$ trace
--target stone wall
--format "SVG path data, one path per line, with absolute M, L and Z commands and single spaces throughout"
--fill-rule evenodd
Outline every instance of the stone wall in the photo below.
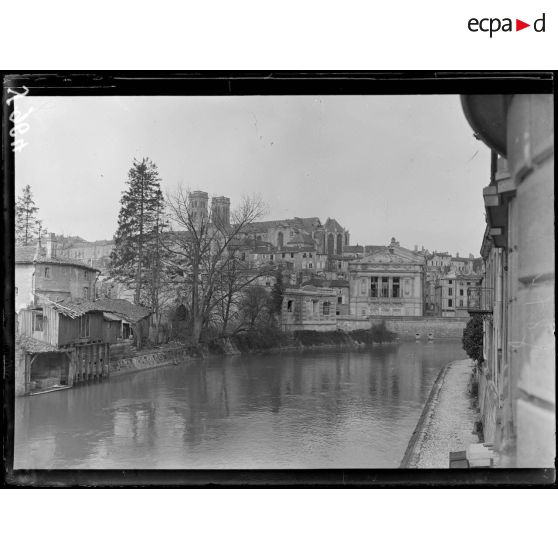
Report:
M 394 332 L 401 338 L 415 338 L 417 333 L 422 337 L 427 337 L 431 332 L 434 338 L 462 338 L 463 332 L 469 318 L 413 317 L 389 317 L 384 320 L 376 318 L 371 320 L 372 325 L 379 325 L 383 320 L 388 330 Z
M 510 105 L 508 115 L 508 159 L 513 182 L 517 190 L 517 223 L 510 224 L 517 232 L 517 244 L 508 248 L 518 255 L 517 301 L 513 306 L 511 341 L 513 361 L 513 374 L 517 379 L 515 396 L 517 415 L 517 467 L 554 467 L 555 449 L 555 366 L 554 315 L 554 215 L 552 209 L 554 194 L 553 95 L 514 95 Z
M 469 318 L 460 318 L 422 317 L 394 317 L 372 318 L 361 318 L 354 316 L 338 316 L 337 327 L 345 331 L 352 331 L 362 329 L 369 329 L 374 325 L 379 325 L 384 322 L 388 330 L 394 332 L 402 339 L 409 338 L 415 338 L 417 333 L 422 337 L 426 338 L 431 332 L 434 338 L 461 338 L 465 327 Z
M 123 373 L 136 371 L 170 365 L 175 365 L 192 357 L 188 351 L 189 350 L 177 348 L 178 349 L 171 349 L 159 350 L 155 352 L 142 354 L 126 358 L 116 359 L 111 358 L 110 367 L 110 375 L 118 375 Z

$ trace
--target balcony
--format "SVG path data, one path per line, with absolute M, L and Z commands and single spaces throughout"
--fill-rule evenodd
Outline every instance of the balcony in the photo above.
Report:
M 482 314 L 492 314 L 494 305 L 494 289 L 485 287 L 469 287 L 467 290 L 467 311 L 471 314 L 479 313 Z

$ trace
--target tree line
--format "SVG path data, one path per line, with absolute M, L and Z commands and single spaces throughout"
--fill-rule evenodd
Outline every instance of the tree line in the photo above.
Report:
M 193 344 L 264 326 L 276 325 L 280 312 L 283 286 L 281 269 L 272 264 L 259 265 L 244 256 L 246 249 L 243 239 L 251 224 L 265 215 L 265 206 L 258 196 L 244 197 L 231 214 L 228 222 L 202 214 L 190 205 L 188 190 L 179 185 L 175 191 L 163 195 L 157 166 L 148 158 L 134 160 L 126 182 L 127 188 L 122 194 L 109 272 L 111 277 L 133 291 L 135 303 L 149 307 L 153 312 L 155 332 L 187 338 Z M 259 278 L 275 276 L 275 285 L 271 293 L 257 283 Z

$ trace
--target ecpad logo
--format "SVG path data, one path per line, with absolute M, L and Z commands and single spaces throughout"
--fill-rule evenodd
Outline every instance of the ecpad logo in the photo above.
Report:
M 471 18 L 468 22 L 468 29 L 472 32 L 488 32 L 491 39 L 493 34 L 499 31 L 506 32 L 513 32 L 512 18 L 484 18 L 480 19 L 476 18 Z M 535 20 L 533 24 L 533 28 L 535 32 L 545 32 L 545 13 L 543 13 L 541 17 Z M 532 25 L 519 19 L 515 19 L 515 31 L 520 31 L 528 27 Z

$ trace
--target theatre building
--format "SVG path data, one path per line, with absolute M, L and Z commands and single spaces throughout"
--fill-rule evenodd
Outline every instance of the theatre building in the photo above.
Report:
M 379 316 L 423 316 L 423 296 L 425 265 L 424 256 L 415 254 L 412 250 L 400 247 L 398 242 L 393 237 L 389 246 L 376 246 L 369 254 L 362 258 L 349 263 L 350 303 L 350 314 L 358 317 Z

